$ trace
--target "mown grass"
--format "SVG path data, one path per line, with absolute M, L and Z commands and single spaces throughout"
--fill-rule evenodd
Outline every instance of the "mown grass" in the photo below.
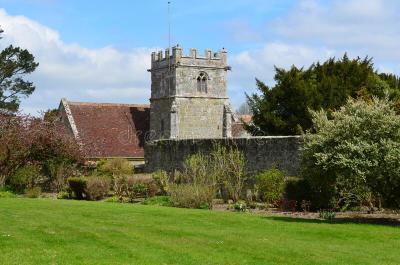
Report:
M 398 227 L 362 224 L 334 224 L 315 221 L 289 220 L 284 218 L 268 217 L 239 213 L 227 213 L 153 206 L 79 201 L 40 199 L 2 198 L 0 202 L 0 264 L 184 264 L 336 264 L 400 264 L 400 231 Z

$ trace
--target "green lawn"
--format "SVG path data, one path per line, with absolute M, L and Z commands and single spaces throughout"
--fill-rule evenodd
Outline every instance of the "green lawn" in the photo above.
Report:
M 39 199 L 0 199 L 0 264 L 184 264 L 349 264 L 400 264 L 400 228 L 380 225 L 352 224 L 331 224 L 317 221 L 297 220 L 275 217 L 266 217 L 248 214 L 215 212 L 204 210 L 194 210 L 163 207 L 97 202 Z

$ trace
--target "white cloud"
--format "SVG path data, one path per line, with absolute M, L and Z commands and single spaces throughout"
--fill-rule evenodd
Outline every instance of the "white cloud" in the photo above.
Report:
M 373 56 L 378 56 L 385 59 L 400 58 L 400 52 L 396 47 L 400 40 L 400 22 L 398 18 L 398 10 L 400 10 L 400 1 L 370 0 L 366 1 L 358 0 L 339 0 L 327 2 L 306 0 L 308 1 L 301 1 L 287 16 L 277 20 L 274 24 L 277 34 L 281 37 L 290 41 L 295 40 L 310 44 L 325 45 L 333 46 L 364 53 L 368 53 Z
M 23 100 L 22 106 L 25 112 L 35 113 L 40 110 L 57 107 L 60 98 L 65 97 L 71 100 L 92 100 L 107 102 L 107 101 L 137 103 L 147 102 L 150 92 L 150 75 L 146 71 L 150 66 L 150 52 L 155 49 L 143 48 L 136 48 L 126 52 L 120 51 L 110 46 L 97 49 L 88 49 L 75 44 L 65 44 L 56 31 L 25 17 L 8 15 L 4 9 L 0 9 L 0 25 L 4 31 L 4 37 L 0 43 L 2 47 L 11 44 L 28 49 L 36 58 L 40 65 L 36 71 L 29 77 L 36 85 L 36 91 L 27 99 Z
M 308 67 L 312 62 L 321 61 L 333 56 L 340 57 L 346 52 L 352 57 L 362 57 L 369 56 L 374 58 L 375 67 L 380 71 L 400 74 L 400 50 L 397 46 L 400 42 L 400 21 L 397 14 L 400 9 L 400 1 L 368 0 L 346 0 L 326 1 L 304 0 L 299 2 L 288 13 L 274 21 L 268 23 L 267 31 L 273 32 L 273 39 L 264 40 L 264 44 L 261 48 L 244 51 L 232 57 L 231 62 L 233 69 L 231 76 L 231 95 L 237 106 L 243 99 L 243 95 L 236 95 L 242 91 L 255 92 L 254 76 L 270 85 L 274 84 L 274 65 L 287 68 L 292 65 Z
M 243 42 L 257 42 L 257 48 L 253 48 L 229 55 L 229 62 L 233 67 L 229 77 L 229 94 L 235 107 L 244 101 L 244 92 L 255 92 L 255 76 L 271 85 L 274 77 L 274 65 L 287 68 L 292 65 L 308 67 L 314 61 L 321 61 L 332 56 L 342 56 L 345 51 L 352 57 L 369 55 L 373 57 L 378 71 L 389 71 L 400 75 L 400 50 L 397 45 L 400 41 L 400 21 L 397 14 L 400 9 L 400 2 L 387 0 L 340 0 L 330 1 L 305 0 L 297 2 L 293 8 L 279 18 L 272 21 L 266 21 L 267 27 L 264 32 L 257 32 L 244 20 L 232 20 L 225 25 L 238 30 L 230 32 L 232 40 Z M 110 46 L 97 49 L 88 49 L 76 44 L 68 44 L 62 41 L 58 32 L 23 16 L 11 16 L 0 8 L 0 25 L 5 30 L 4 39 L 0 41 L 0 45 L 11 43 L 29 49 L 36 57 L 41 65 L 31 78 L 37 86 L 35 93 L 22 103 L 25 111 L 32 113 L 39 109 L 56 107 L 61 97 L 66 97 L 72 100 L 108 102 L 147 103 L 150 93 L 150 75 L 146 71 L 150 66 L 150 53 L 155 49 L 137 48 L 124 52 Z

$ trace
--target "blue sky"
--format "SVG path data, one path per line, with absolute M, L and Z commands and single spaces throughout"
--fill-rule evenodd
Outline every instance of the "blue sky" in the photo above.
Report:
M 44 0 L 0 0 L 1 5 L 10 15 L 23 15 L 58 31 L 66 43 L 76 43 L 89 48 L 99 48 L 108 45 L 112 45 L 120 49 L 128 49 L 132 47 L 163 47 L 168 45 L 168 24 L 167 0 L 138 1 L 118 0 L 114 1 Z M 228 1 L 220 0 L 171 0 L 170 11 L 173 44 L 178 42 L 183 46 L 210 48 L 218 49 L 228 45 L 232 52 L 237 52 L 244 48 L 258 45 L 251 40 L 247 43 L 241 43 L 229 44 L 232 40 L 230 26 L 234 23 L 246 22 L 246 26 L 258 29 L 264 28 L 267 21 L 281 16 L 295 1 L 232 0 Z
M 400 39 L 400 23 L 397 15 L 400 10 L 400 1 L 380 0 L 336 0 L 332 1 L 304 0 L 296 1 L 280 0 L 212 0 L 174 0 L 171 5 L 172 44 L 178 43 L 186 50 L 192 47 L 202 50 L 209 48 L 216 50 L 224 47 L 229 51 L 228 58 L 233 70 L 229 74 L 229 94 L 234 108 L 245 100 L 244 92 L 251 93 L 255 91 L 254 77 L 273 85 L 274 65 L 287 68 L 291 65 L 306 66 L 317 60 L 323 60 L 331 56 L 341 56 L 346 51 L 351 56 L 372 56 L 378 70 L 400 74 L 400 50 L 398 46 Z M 22 106 L 25 112 L 35 114 L 40 110 L 57 107 L 61 97 L 79 101 L 136 103 L 148 103 L 151 76 L 145 71 L 149 66 L 151 51 L 168 46 L 167 1 L 162 0 L 134 1 L 117 0 L 113 1 L 43 0 L 0 0 L 0 27 L 5 30 L 4 37 L 0 42 L 0 48 L 13 44 L 29 49 L 36 57 L 40 64 L 38 70 L 29 78 L 36 83 L 37 89 L 31 97 L 23 100 Z

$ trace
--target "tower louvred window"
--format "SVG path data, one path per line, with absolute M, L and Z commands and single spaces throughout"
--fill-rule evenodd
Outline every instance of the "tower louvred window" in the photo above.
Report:
M 204 73 L 200 73 L 198 77 L 197 78 L 197 90 L 198 92 L 207 93 L 207 79 L 208 79 L 206 74 Z

